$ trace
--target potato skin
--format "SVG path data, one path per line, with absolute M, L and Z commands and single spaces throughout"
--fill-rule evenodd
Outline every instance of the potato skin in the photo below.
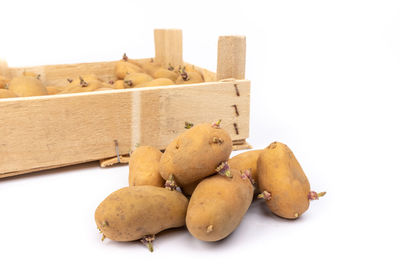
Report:
M 165 181 L 159 173 L 159 164 L 162 154 L 160 150 L 150 146 L 140 146 L 134 151 L 130 157 L 129 164 L 129 186 L 151 185 L 160 187 L 164 187 Z
M 167 78 L 156 78 L 158 79 L 154 79 L 148 82 L 141 83 L 133 87 L 136 88 L 148 87 L 161 86 L 171 85 L 176 84 L 173 81 Z
M 161 68 L 157 69 L 159 70 L 154 71 L 152 76 L 155 78 L 167 78 L 173 81 L 175 81 L 177 79 L 178 75 L 176 72 L 171 71 L 167 69 Z
M 281 217 L 289 219 L 293 219 L 297 218 L 307 210 L 309 206 L 309 202 L 308 195 L 310 191 L 310 184 L 305 174 L 290 148 L 282 143 L 274 142 L 262 151 L 258 159 L 257 165 L 259 188 L 261 192 L 266 191 L 271 194 L 271 199 L 266 201 L 268 208 L 275 214 Z
M 197 186 L 203 179 L 200 179 L 192 183 L 185 185 L 181 186 L 182 191 L 186 196 L 190 196 L 192 195 L 194 191 Z
M 244 152 L 235 156 L 230 159 L 229 158 L 228 164 L 230 168 L 235 169 L 240 171 L 249 170 L 251 171 L 251 177 L 255 182 L 257 186 L 258 184 L 257 165 L 257 161 L 259 156 L 263 150 L 254 150 L 250 151 Z
M 4 77 L 0 75 L 0 89 L 4 89 L 9 81 L 9 80 Z
M 151 76 L 145 73 L 133 73 L 126 75 L 126 76 L 124 80 L 124 87 L 127 88 L 132 88 L 140 84 L 152 81 L 153 79 Z
M 248 178 L 242 178 L 239 171 L 231 169 L 232 178 L 226 177 L 219 175 L 215 175 L 201 181 L 194 191 L 190 199 L 186 219 L 186 224 L 189 231 L 193 236 L 200 240 L 207 241 L 217 241 L 226 237 L 234 231 L 240 223 L 243 217 L 251 204 L 253 196 L 253 186 Z
M 176 80 L 176 84 L 186 84 L 199 83 L 204 82 L 203 78 L 201 76 L 198 72 L 194 72 L 188 71 L 187 73 L 188 79 L 186 80 L 183 79 L 182 75 L 179 75 L 177 79 Z
M 8 89 L 14 93 L 19 96 L 27 97 L 28 96 L 34 96 L 47 95 L 47 92 L 45 87 L 41 81 L 33 77 L 27 76 L 20 76 L 12 79 L 9 84 Z
M 17 97 L 17 95 L 11 91 L 6 89 L 0 89 L 0 98 L 8 98 Z
M 215 170 L 222 161 L 227 161 L 232 150 L 232 141 L 228 132 L 220 128 L 214 128 L 211 124 L 205 123 L 197 125 L 181 134 L 168 145 L 160 160 L 160 174 L 166 181 L 172 174 L 179 185 L 186 185 L 216 173 Z M 223 143 L 214 143 L 212 138 L 219 138 Z
M 134 187 L 126 187 L 116 191 L 109 195 L 97 208 L 95 212 L 95 219 L 97 226 L 104 235 L 108 238 L 115 241 L 130 241 L 137 240 L 146 235 L 156 234 L 163 230 L 170 228 L 180 227 L 185 225 L 185 218 L 188 202 L 181 192 L 171 191 L 167 189 L 153 186 L 136 186 Z

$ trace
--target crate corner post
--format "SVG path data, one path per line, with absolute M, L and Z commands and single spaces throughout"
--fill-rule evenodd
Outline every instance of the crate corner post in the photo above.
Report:
M 155 62 L 161 64 L 164 68 L 168 68 L 171 65 L 175 67 L 183 64 L 182 39 L 182 30 L 178 29 L 155 29 L 154 32 L 155 54 Z
M 246 48 L 246 36 L 241 36 L 229 35 L 227 36 L 220 36 L 218 42 L 218 50 L 217 73 L 217 80 L 227 79 L 231 78 L 239 80 L 245 79 Z

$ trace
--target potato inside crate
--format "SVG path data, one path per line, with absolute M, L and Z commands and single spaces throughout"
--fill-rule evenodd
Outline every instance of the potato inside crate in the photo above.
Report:
M 202 73 L 205 80 L 203 83 L 101 91 L 84 93 L 0 99 L 0 108 L 0 178 L 15 175 L 92 161 L 101 160 L 101 165 L 106 166 L 121 162 L 127 162 L 129 153 L 137 144 L 148 145 L 163 149 L 179 134 L 186 130 L 185 122 L 196 124 L 222 119 L 221 126 L 229 132 L 232 138 L 234 149 L 250 148 L 246 141 L 249 135 L 250 89 L 250 81 L 244 79 L 245 37 L 223 36 L 219 41 L 217 74 L 196 66 Z M 48 86 L 59 86 L 67 84 L 66 79 L 86 74 L 95 74 L 105 81 L 115 79 L 114 72 L 116 61 L 106 62 L 54 65 L 24 68 L 14 68 L 2 67 L 0 74 L 10 77 L 21 75 L 23 71 L 33 72 L 41 75 L 42 81 Z M 165 66 L 182 63 L 181 30 L 155 30 L 156 61 Z M 145 62 L 150 59 L 138 59 Z

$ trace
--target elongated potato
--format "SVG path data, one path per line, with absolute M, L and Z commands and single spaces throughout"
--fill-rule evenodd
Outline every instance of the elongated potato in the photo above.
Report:
M 129 186 L 151 185 L 160 187 L 164 187 L 165 181 L 159 173 L 159 164 L 162 154 L 160 150 L 150 146 L 140 146 L 134 151 L 130 157 L 129 164 Z
M 204 82 L 204 81 L 201 75 L 197 72 L 192 72 L 188 71 L 188 72 L 181 73 L 176 80 L 176 84 L 186 84 L 199 83 Z
M 167 78 L 173 81 L 175 81 L 177 79 L 178 75 L 176 72 L 168 70 L 169 69 L 160 68 L 155 71 L 154 71 L 152 76 L 155 78 Z
M 148 235 L 153 235 L 158 233 L 163 230 L 170 228 L 180 227 L 185 225 L 185 219 L 188 202 L 187 198 L 181 193 L 176 191 L 171 191 L 165 188 L 150 186 L 136 186 L 134 187 L 126 187 L 116 191 L 109 195 L 97 208 L 95 212 L 95 219 L 97 226 L 104 236 L 115 241 L 131 241 L 140 239 Z
M 253 187 L 247 175 L 243 177 L 239 171 L 231 169 L 231 178 L 225 176 L 217 175 L 205 179 L 199 183 L 193 193 L 189 202 L 186 219 L 186 224 L 189 231 L 195 238 L 205 241 L 217 241 L 226 237 L 230 234 L 237 228 L 250 205 L 253 197 Z
M 197 180 L 201 179 L 216 173 L 216 169 L 221 162 L 227 161 L 232 150 L 232 142 L 229 133 L 217 126 L 207 123 L 203 123 L 195 126 L 186 131 L 173 140 L 167 147 L 160 160 L 160 174 L 166 181 L 172 174 L 177 183 L 181 186 L 193 183 Z
M 252 151 L 248 151 L 237 155 L 228 160 L 228 164 L 230 168 L 235 169 L 240 171 L 249 170 L 250 170 L 251 176 L 257 186 L 258 184 L 257 165 L 257 161 L 260 154 L 263 150 L 254 150 Z
M 152 81 L 153 79 L 151 76 L 145 73 L 133 73 L 127 75 L 124 80 L 124 87 L 127 88 L 132 88 L 140 84 L 141 84 Z
M 8 98 L 17 97 L 17 95 L 11 91 L 6 89 L 0 89 L 0 98 Z
M 153 62 L 146 62 L 141 65 L 141 68 L 147 73 L 152 76 L 154 75 L 154 74 L 161 66 L 160 64 Z
M 122 60 L 116 63 L 114 72 L 116 77 L 119 79 L 123 79 L 125 78 L 127 74 L 138 73 L 143 72 L 141 68 L 133 63 Z
M 21 76 L 13 78 L 9 83 L 8 88 L 8 89 L 17 95 L 22 97 L 29 96 L 34 96 L 47 95 L 47 92 L 45 87 L 42 82 L 38 79 L 33 77 L 27 76 Z
M 259 188 L 262 193 L 260 196 L 264 198 L 269 209 L 275 214 L 281 217 L 289 219 L 296 219 L 309 208 L 309 203 L 311 199 L 316 199 L 325 193 L 318 194 L 310 190 L 310 184 L 303 170 L 289 147 L 282 143 L 274 142 L 262 151 L 258 159 L 257 165 Z

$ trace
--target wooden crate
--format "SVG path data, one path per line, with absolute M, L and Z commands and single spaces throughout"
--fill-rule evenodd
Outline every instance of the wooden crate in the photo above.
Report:
M 234 149 L 250 148 L 245 139 L 249 137 L 250 81 L 244 79 L 245 59 L 245 36 L 220 36 L 218 44 L 218 65 L 216 73 L 197 67 L 202 72 L 206 82 L 197 84 L 163 86 L 148 88 L 113 90 L 72 94 L 0 99 L 0 178 L 31 172 L 92 161 L 101 160 L 103 167 L 119 161 L 126 161 L 127 157 L 136 144 L 149 145 L 164 149 L 170 141 L 185 130 L 185 122 L 190 122 L 195 124 L 222 120 L 221 126 L 230 133 L 233 141 Z M 5 62 L 0 63 L 0 74 L 9 78 L 19 75 L 24 71 L 31 71 L 39 74 L 46 85 L 59 85 L 65 83 L 67 78 L 93 73 L 104 79 L 114 78 L 114 67 L 117 61 L 44 66 L 20 68 L 8 68 Z M 182 30 L 155 30 L 155 61 L 165 66 L 182 64 Z

